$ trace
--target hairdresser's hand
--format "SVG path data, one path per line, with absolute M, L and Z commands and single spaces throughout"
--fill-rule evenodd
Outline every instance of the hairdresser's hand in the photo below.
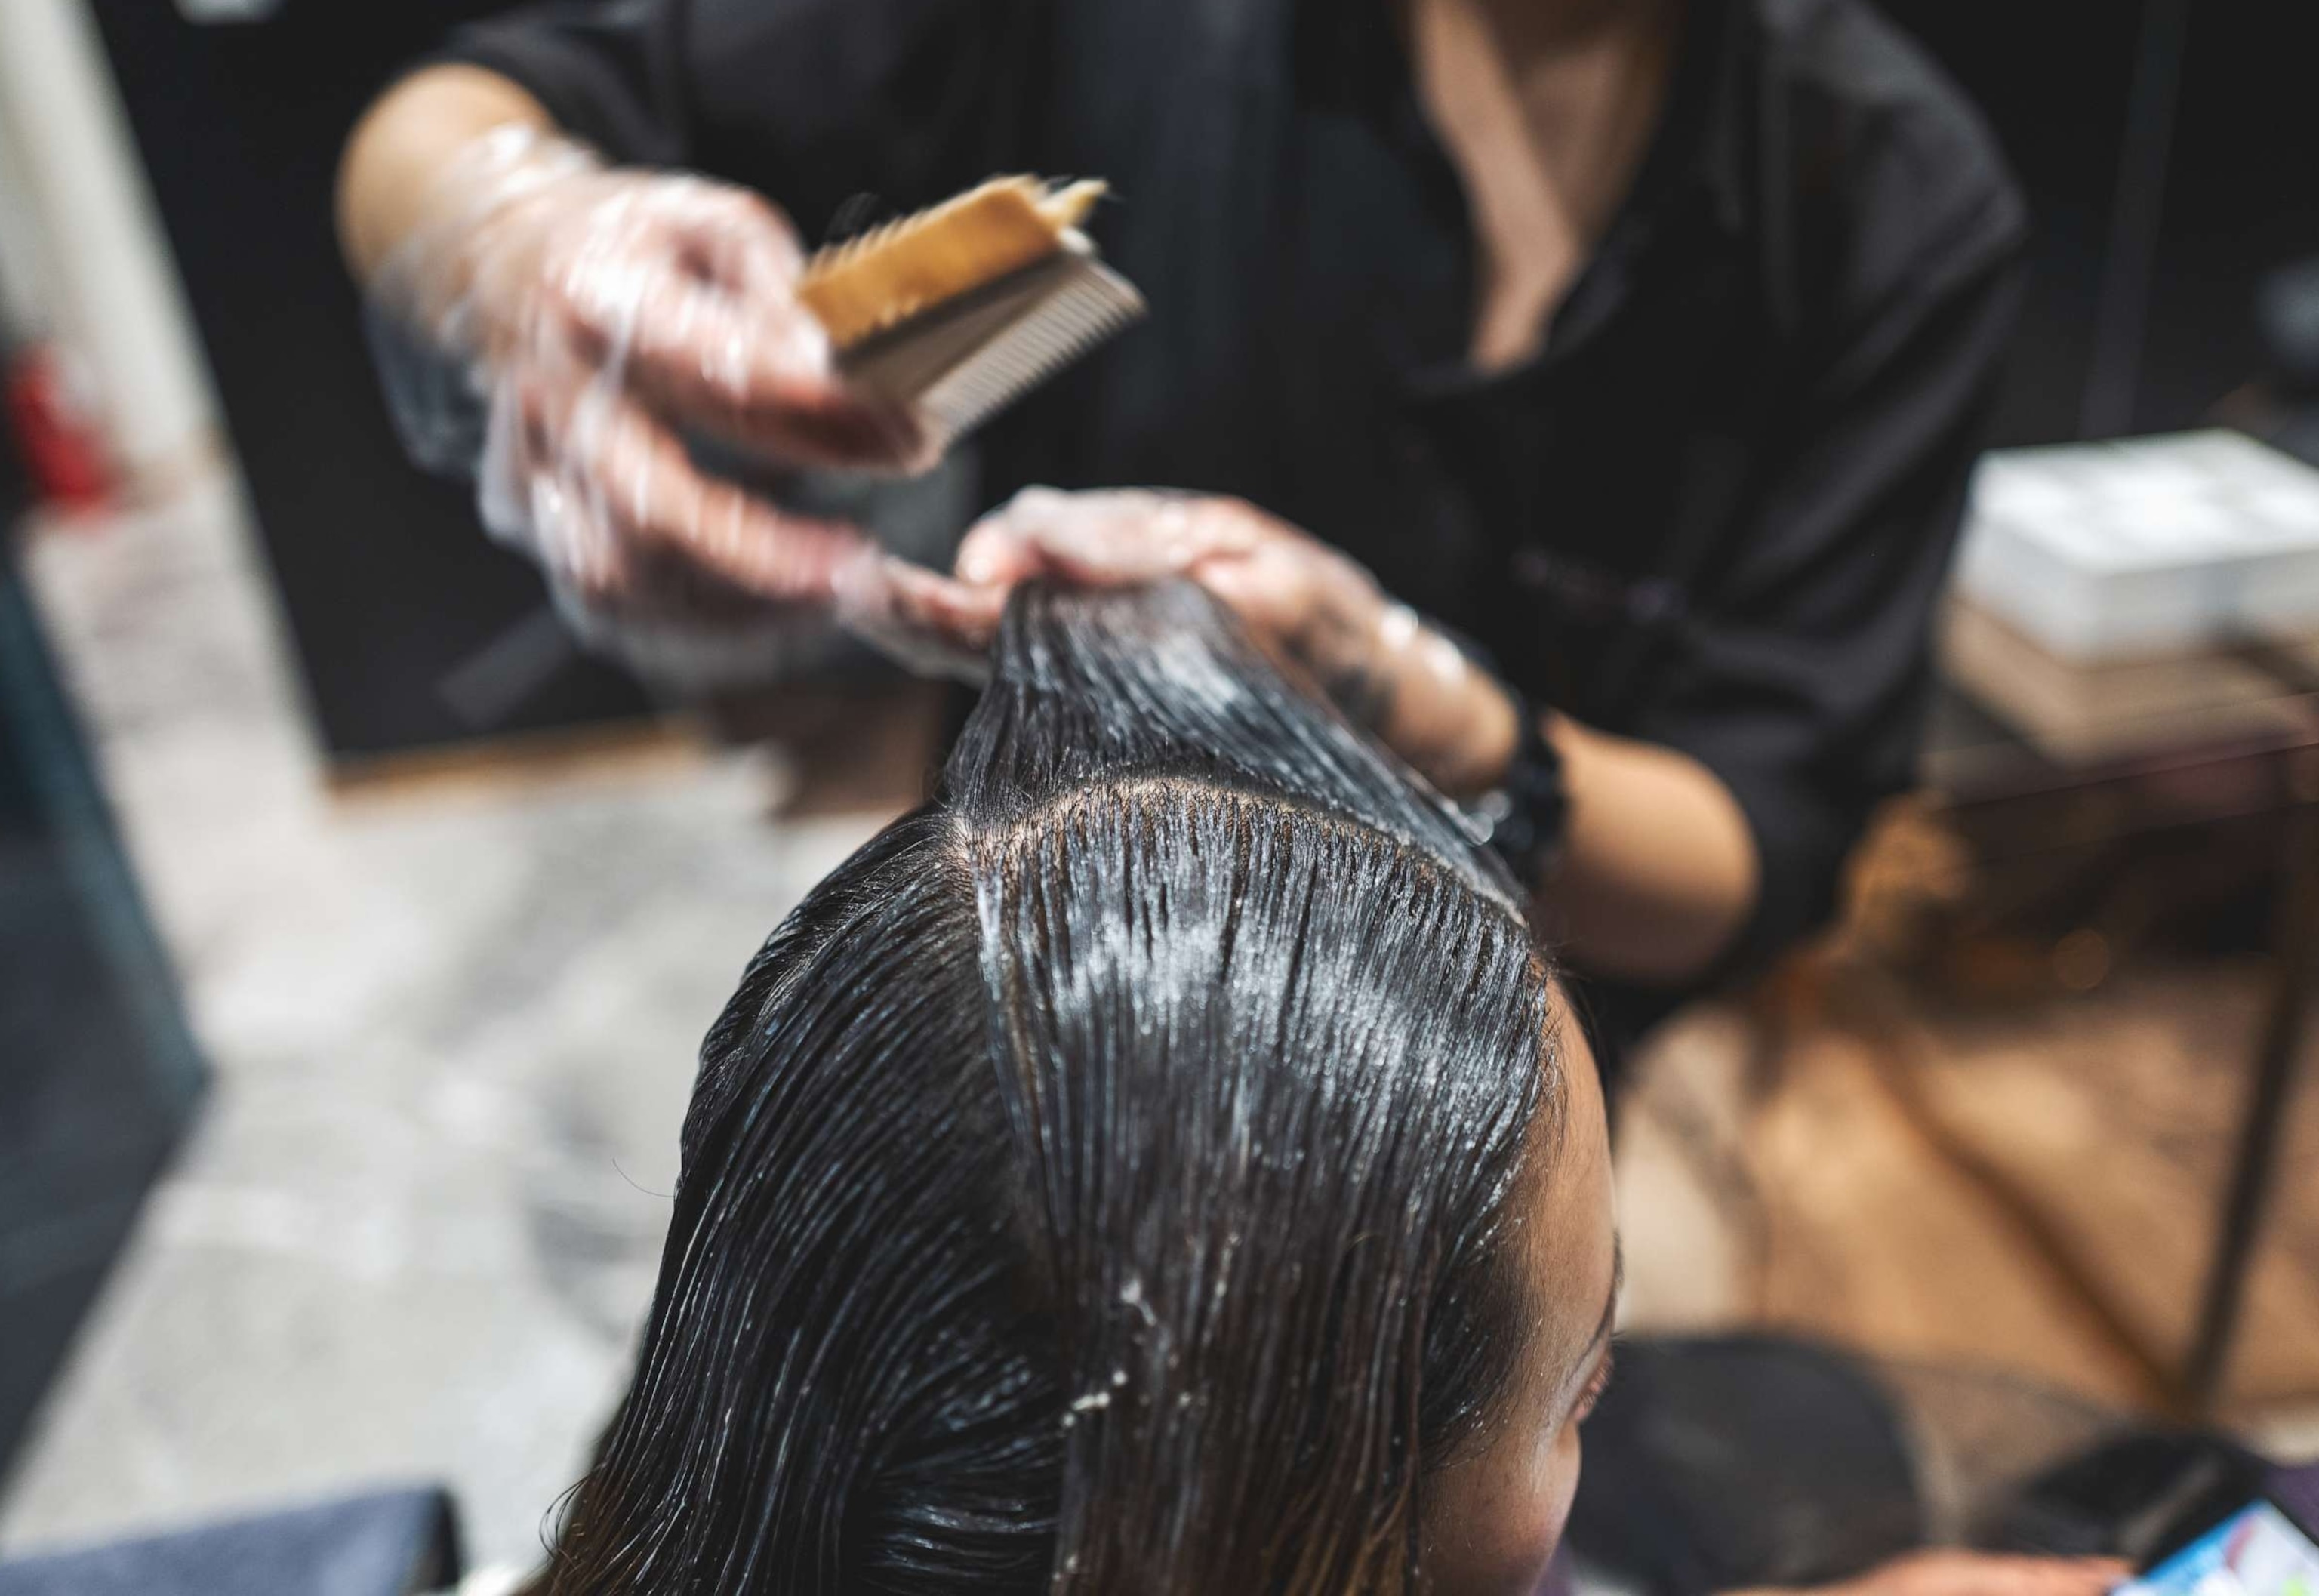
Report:
M 2069 1559 L 1988 1555 L 1951 1549 L 1924 1551 L 1894 1560 L 1839 1585 L 1818 1588 L 1810 1596 L 2101 1596 L 2126 1580 L 2131 1572 L 2125 1564 L 2107 1559 Z
M 1394 609 L 1365 569 L 1302 531 L 1240 500 L 1132 491 L 1069 493 L 1034 488 L 1024 491 L 970 530 L 956 558 L 956 577 L 991 605 L 999 605 L 1015 583 L 1039 576 L 1082 587 L 1136 584 L 1179 575 L 1199 582 L 1232 608 L 1259 643 L 1310 673 L 1354 714 L 1367 718 L 1391 687 L 1384 638 Z
M 478 473 L 483 507 L 494 532 L 528 546 L 569 591 L 590 607 L 679 615 L 773 600 L 817 603 L 829 597 L 835 564 L 859 546 L 850 528 L 796 517 L 695 466 L 681 438 L 711 433 L 776 462 L 904 468 L 922 464 L 923 441 L 907 417 L 865 402 L 836 377 L 826 337 L 794 293 L 802 257 L 788 221 L 753 194 L 690 177 L 604 167 L 589 151 L 529 128 L 503 128 L 469 146 L 432 191 L 427 220 L 383 266 L 374 285 L 383 301 L 472 366 L 491 406 L 489 436 Z
M 1033 488 L 974 527 L 961 545 L 953 580 L 899 572 L 862 610 L 880 610 L 865 630 L 938 637 L 968 650 L 987 647 L 1013 586 L 1033 577 L 1091 586 L 1137 583 L 1179 576 L 1198 582 L 1232 609 L 1259 644 L 1310 677 L 1445 791 L 1478 789 L 1502 771 L 1515 740 L 1511 707 L 1502 693 L 1453 645 L 1384 593 L 1363 567 L 1304 532 L 1239 500 L 1132 491 L 1069 493 Z

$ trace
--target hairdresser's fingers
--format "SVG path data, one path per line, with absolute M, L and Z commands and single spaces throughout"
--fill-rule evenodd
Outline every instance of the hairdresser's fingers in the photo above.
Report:
M 975 527 L 962 543 L 955 569 L 961 580 L 981 586 L 1008 587 L 1034 576 L 1047 576 L 1079 585 L 1100 586 L 1147 582 L 1187 573 L 1197 561 L 1251 549 L 1268 534 L 1261 517 L 1237 501 L 1128 490 L 1075 493 L 1028 488 Z
M 835 569 L 862 540 L 843 524 L 789 514 L 728 481 L 702 473 L 677 438 L 629 397 L 602 382 L 590 382 L 575 392 L 548 383 L 528 395 L 525 449 L 536 470 L 555 484 L 556 502 L 573 531 L 549 519 L 536 527 L 544 555 L 573 574 L 590 598 L 616 601 L 646 561 L 688 566 L 704 577 L 762 599 L 817 604 L 832 598 Z
M 904 470 L 927 465 L 925 434 L 907 410 L 875 401 L 845 385 L 831 367 L 826 335 L 808 311 L 795 303 L 736 302 L 717 288 L 680 283 L 639 317 L 627 379 L 638 396 L 672 419 L 708 430 L 761 454 L 793 464 Z
M 973 587 L 904 562 L 889 561 L 893 612 L 897 622 L 917 631 L 939 636 L 957 645 L 976 650 L 987 649 L 996 636 L 1005 609 L 1006 595 L 1003 590 Z
M 1244 556 L 1258 548 L 1268 532 L 1234 501 L 1140 492 L 1089 496 L 1093 502 L 1069 509 L 1045 525 L 1041 534 L 1042 549 L 1051 569 L 1063 580 L 1090 585 L 1142 582 L 1190 573 L 1201 561 Z
M 1041 573 L 1042 562 L 1035 544 L 997 518 L 1002 512 L 997 512 L 973 526 L 962 539 L 952 569 L 960 582 L 1001 593 Z
M 1372 577 L 1356 563 L 1294 527 L 1238 499 L 1129 490 L 1072 493 L 1027 489 L 973 528 L 961 545 L 955 569 L 961 582 L 1001 591 L 1036 576 L 1083 585 L 1110 585 L 1184 575 L 1196 579 L 1222 599 L 1259 638 L 1317 665 L 1358 667 L 1363 653 L 1389 640 L 1382 629 L 1388 607 Z
M 835 578 L 837 616 L 841 623 L 915 672 L 978 680 L 987 673 L 988 653 L 1006 604 L 1004 590 L 973 588 L 872 548 L 842 564 Z
M 733 482 L 699 472 L 680 443 L 637 407 L 624 407 L 614 421 L 595 474 L 612 507 L 612 523 L 624 539 L 659 556 L 672 557 L 761 598 L 796 602 L 826 602 L 833 596 L 835 573 L 840 561 L 860 546 L 859 534 L 839 523 L 788 513 Z
M 1185 575 L 1202 583 L 1234 611 L 1260 645 L 1328 680 L 1370 680 L 1394 663 L 1380 656 L 1394 640 L 1386 624 L 1389 607 L 1370 575 L 1357 564 L 1302 531 L 1240 500 L 1128 490 L 1071 493 L 1029 488 L 977 526 L 962 543 L 955 569 L 962 583 L 1001 595 L 1020 582 L 1040 576 L 1083 586 L 1116 585 Z
M 602 513 L 601 496 L 579 476 L 561 439 L 572 411 L 586 387 L 585 377 L 523 367 L 499 379 L 492 392 L 489 428 L 477 468 L 477 508 L 483 523 L 494 537 L 528 549 L 560 588 L 592 600 L 625 590 L 631 581 L 630 561 L 616 545 Z
M 645 401 L 678 421 L 704 428 L 766 453 L 801 464 L 901 466 L 922 463 L 925 437 L 907 412 L 855 392 L 837 374 L 827 336 L 795 293 L 802 257 L 786 221 L 769 203 L 743 192 L 678 178 L 642 185 L 619 203 L 608 202 L 547 266 L 551 318 L 561 319 L 583 361 L 614 370 Z
M 1303 550 L 1276 546 L 1205 557 L 1194 564 L 1188 573 L 1225 604 L 1257 637 L 1291 647 L 1310 625 L 1318 585 L 1310 558 Z
M 1205 556 L 1195 564 L 1190 574 L 1234 611 L 1254 636 L 1328 678 L 1392 674 L 1416 624 L 1410 613 L 1391 603 L 1365 567 L 1340 552 L 1293 529 L 1259 540 L 1244 550 Z
M 919 635 L 958 648 L 986 649 L 995 635 L 1007 599 L 1005 590 L 974 587 L 866 546 L 861 556 L 847 562 L 837 572 L 835 591 L 839 620 L 866 633 Z
M 1099 506 L 1114 496 L 1062 492 L 1045 487 L 1026 488 L 976 524 L 962 541 L 953 567 L 961 582 L 1002 591 L 1035 577 L 1066 574 L 1064 561 L 1059 555 L 1060 546 L 1068 538 L 1084 538 L 1089 523 L 1114 518 Z
M 753 191 L 678 177 L 668 190 L 672 212 L 681 212 L 688 267 L 737 296 L 789 297 L 804 272 L 807 255 L 788 216 L 769 201 Z

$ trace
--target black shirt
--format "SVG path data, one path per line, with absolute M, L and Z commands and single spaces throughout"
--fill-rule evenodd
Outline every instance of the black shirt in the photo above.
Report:
M 1668 106 L 1632 192 L 1527 367 L 1483 378 L 1463 358 L 1474 312 L 1475 244 L 1459 182 L 1424 119 L 1385 0 L 621 0 L 533 10 L 463 33 L 452 52 L 525 84 L 565 126 L 625 160 L 687 166 L 763 190 L 815 240 L 871 195 L 885 212 L 925 205 L 1001 170 L 1106 177 L 1120 198 L 1095 225 L 1108 257 L 1145 291 L 1153 317 L 983 435 L 985 488 L 1144 484 L 1238 493 L 1349 550 L 1399 596 L 1476 638 L 1525 690 L 1596 726 L 1683 749 L 1710 766 L 1737 797 L 1762 851 L 1762 898 L 1731 964 L 1748 965 L 1818 923 L 1871 806 L 1910 782 L 1928 683 L 1927 627 L 2014 304 L 2025 210 L 1990 137 L 1954 86 L 1861 0 L 1692 0 Z

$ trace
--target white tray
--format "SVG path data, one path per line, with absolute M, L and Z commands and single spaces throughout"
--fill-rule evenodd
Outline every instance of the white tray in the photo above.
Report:
M 2319 472 L 2236 432 L 2215 430 L 2136 439 L 1996 452 L 1985 456 L 1976 473 L 1956 579 L 1963 592 L 2061 659 L 2083 663 L 2196 651 L 2246 637 L 2294 637 L 2319 631 Z

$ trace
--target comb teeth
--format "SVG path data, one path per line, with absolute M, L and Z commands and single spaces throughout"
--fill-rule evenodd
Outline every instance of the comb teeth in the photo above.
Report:
M 919 401 L 919 412 L 945 447 L 974 430 L 997 412 L 1144 315 L 1146 303 L 1131 284 L 1094 261 L 1081 257 L 1069 277 L 1033 310 L 932 383 Z

